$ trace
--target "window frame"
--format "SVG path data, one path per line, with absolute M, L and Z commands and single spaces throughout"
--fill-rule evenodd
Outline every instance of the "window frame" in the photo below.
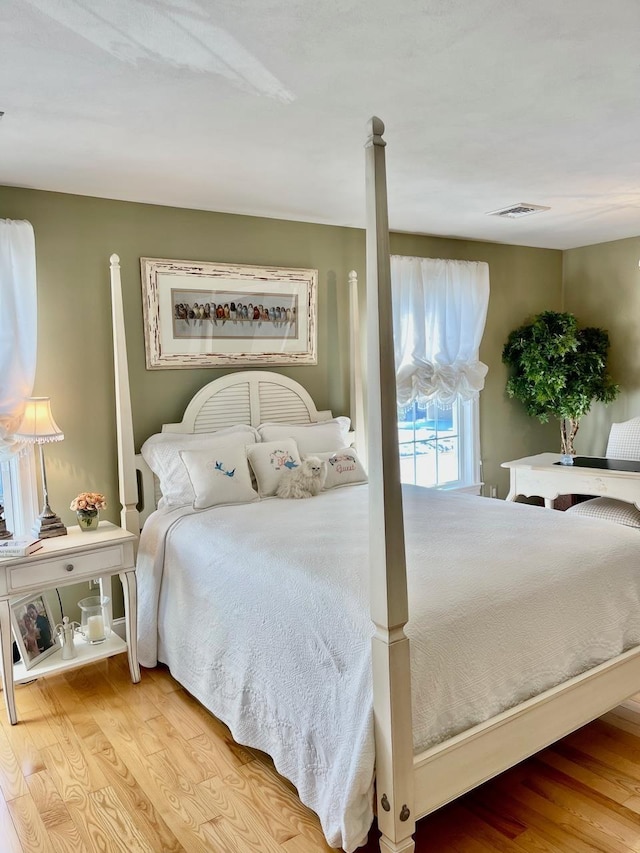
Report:
M 34 448 L 31 444 L 0 464 L 0 475 L 2 479 L 5 516 L 7 529 L 17 536 L 25 536 L 30 534 L 31 529 L 38 514 L 38 497 Z
M 431 485 L 423 487 L 447 491 L 462 491 L 480 495 L 482 486 L 481 475 L 480 434 L 479 427 L 479 396 L 473 399 L 468 401 L 457 400 L 453 405 L 458 407 L 458 430 L 457 434 L 459 461 L 459 479 L 452 482 Z M 401 470 L 401 482 L 416 484 L 415 475 L 412 480 L 403 480 Z M 441 453 L 436 445 L 434 449 L 436 454 Z M 415 451 L 409 458 L 416 459 Z M 404 442 L 405 445 L 412 442 Z

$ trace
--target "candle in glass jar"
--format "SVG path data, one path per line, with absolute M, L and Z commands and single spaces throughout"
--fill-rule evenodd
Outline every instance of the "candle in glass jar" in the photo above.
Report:
M 103 616 L 100 614 L 89 616 L 87 620 L 87 640 L 92 641 L 101 640 L 105 639 L 105 633 Z

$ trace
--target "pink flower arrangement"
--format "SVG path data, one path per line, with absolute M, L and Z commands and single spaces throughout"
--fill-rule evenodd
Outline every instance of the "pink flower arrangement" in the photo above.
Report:
M 104 495 L 98 493 L 86 492 L 82 492 L 74 498 L 70 505 L 70 509 L 76 511 L 92 512 L 105 509 L 107 505 Z

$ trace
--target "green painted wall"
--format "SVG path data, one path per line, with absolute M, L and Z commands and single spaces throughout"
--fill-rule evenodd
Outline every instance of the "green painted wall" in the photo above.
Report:
M 358 270 L 364 292 L 364 232 L 360 230 L 131 203 L 0 186 L 0 217 L 31 220 L 36 234 L 39 299 L 39 355 L 35 393 L 51 396 L 54 415 L 65 432 L 65 441 L 46 448 L 51 503 L 68 525 L 74 522 L 68 503 L 80 489 L 101 490 L 109 497 L 108 519 L 118 521 L 114 400 L 108 258 L 115 251 L 121 258 L 136 445 L 166 422 L 177 421 L 195 390 L 225 371 L 212 369 L 146 371 L 145 364 L 139 260 L 141 256 L 317 268 L 319 272 L 319 320 L 318 365 L 282 370 L 305 385 L 319 406 L 343 415 L 349 411 L 348 317 L 347 276 L 351 268 Z M 489 366 L 486 388 L 481 397 L 481 434 L 485 482 L 499 485 L 504 496 L 508 479 L 499 462 L 553 447 L 552 431 L 527 418 L 518 404 L 504 398 L 505 371 L 500 360 L 502 346 L 510 330 L 534 312 L 561 307 L 562 256 L 560 252 L 460 240 L 393 234 L 390 245 L 394 253 L 488 261 L 490 266 L 491 300 L 481 357 Z
M 618 422 L 640 415 L 640 236 L 569 250 L 564 253 L 564 309 L 575 314 L 581 325 L 592 325 L 608 329 L 611 341 L 609 364 L 612 376 L 621 386 L 621 395 L 610 405 L 595 404 L 587 417 L 583 419 L 576 441 L 577 452 L 586 455 L 600 455 L 604 453 L 611 423 Z

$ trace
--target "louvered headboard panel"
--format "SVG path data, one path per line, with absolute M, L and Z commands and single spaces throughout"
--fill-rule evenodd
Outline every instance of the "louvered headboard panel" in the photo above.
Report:
M 272 382 L 261 381 L 258 386 L 261 422 L 307 423 L 312 421 L 312 415 L 304 401 L 295 390 Z
M 222 390 L 207 399 L 203 404 L 194 419 L 193 428 L 193 433 L 210 432 L 235 424 L 251 424 L 250 388 L 249 383 L 238 384 Z

